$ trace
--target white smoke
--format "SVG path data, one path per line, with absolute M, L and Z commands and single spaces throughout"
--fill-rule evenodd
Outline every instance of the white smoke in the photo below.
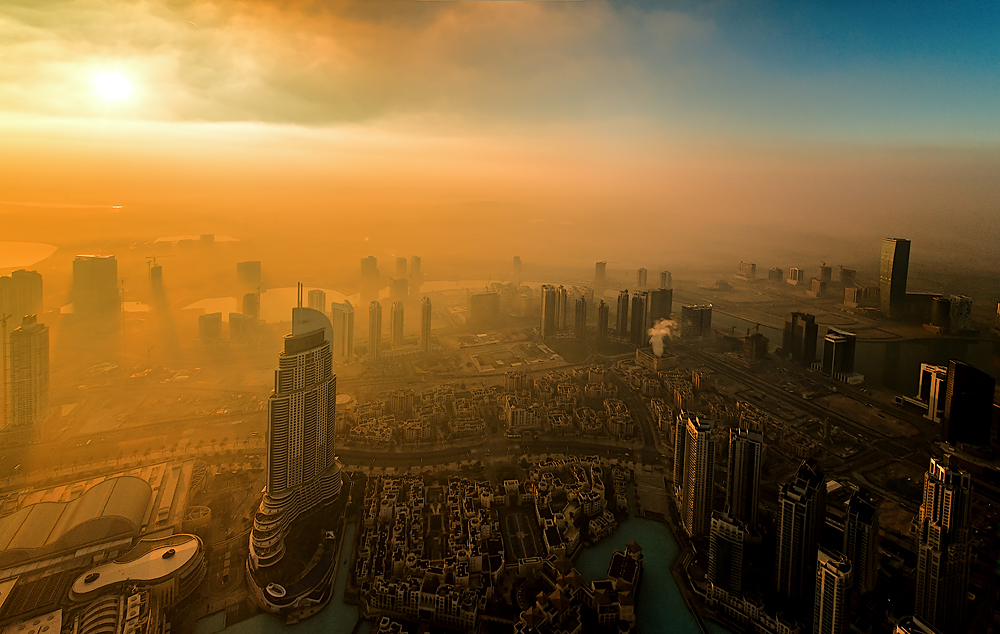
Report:
M 677 331 L 678 323 L 673 320 L 661 319 L 656 321 L 652 328 L 649 329 L 650 343 L 654 353 L 658 357 L 662 357 L 664 350 L 664 343 L 665 339 L 672 339 Z

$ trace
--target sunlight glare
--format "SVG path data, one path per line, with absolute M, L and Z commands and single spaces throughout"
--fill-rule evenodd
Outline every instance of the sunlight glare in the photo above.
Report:
M 98 95 L 109 101 L 119 101 L 128 97 L 131 92 L 131 87 L 128 79 L 119 73 L 109 72 L 99 74 L 95 77 L 94 84 L 94 88 Z

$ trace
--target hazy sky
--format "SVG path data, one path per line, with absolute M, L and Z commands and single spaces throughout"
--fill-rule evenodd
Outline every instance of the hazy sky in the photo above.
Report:
M 123 205 L 124 209 L 183 210 L 213 217 L 280 210 L 284 217 L 344 217 L 358 241 L 369 228 L 356 214 L 399 220 L 415 237 L 416 216 L 448 229 L 448 217 L 428 210 L 489 200 L 519 211 L 508 216 L 528 229 L 540 222 L 591 229 L 618 222 L 679 234 L 711 223 L 714 234 L 738 244 L 744 227 L 871 240 L 886 232 L 907 235 L 949 248 L 974 237 L 1000 237 L 1000 9 L 995 2 L 464 2 L 95 1 L 5 0 L 0 8 L 0 212 L 27 209 L 14 204 Z M 230 227 L 204 226 L 191 229 L 233 234 Z M 658 248 L 648 232 L 640 237 L 642 248 Z M 476 230 L 476 217 L 463 219 L 466 233 Z

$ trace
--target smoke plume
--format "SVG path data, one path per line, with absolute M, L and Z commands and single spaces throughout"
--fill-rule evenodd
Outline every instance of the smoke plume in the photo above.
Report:
M 656 321 L 652 328 L 649 329 L 650 343 L 654 353 L 658 357 L 662 357 L 664 350 L 664 343 L 665 339 L 672 339 L 678 327 L 677 322 L 673 320 L 661 319 Z

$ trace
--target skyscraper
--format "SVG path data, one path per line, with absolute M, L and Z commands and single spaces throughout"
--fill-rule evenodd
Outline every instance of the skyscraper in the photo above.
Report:
M 783 335 L 781 354 L 792 359 L 793 361 L 807 365 L 811 364 L 815 360 L 818 332 L 818 326 L 813 315 L 799 312 L 792 312 L 786 318 Z
M 403 257 L 397 257 L 396 260 L 396 265 L 395 274 L 397 278 L 405 278 L 407 275 L 407 258 Z
M 542 285 L 541 290 L 540 306 L 541 308 L 539 333 L 543 339 L 554 335 L 556 330 L 556 309 L 557 295 L 555 287 L 551 285 Z
M 22 324 L 10 333 L 10 384 L 11 404 L 10 421 L 13 426 L 33 429 L 45 416 L 48 405 L 49 381 L 49 334 L 47 326 L 38 322 L 35 314 L 24 316 Z
M 326 294 L 323 290 L 317 289 L 313 289 L 308 292 L 308 307 L 321 312 L 326 312 Z
M 639 268 L 637 271 L 637 289 L 644 290 L 647 286 L 647 269 L 643 268 Z
M 740 595 L 743 589 L 744 563 L 745 551 L 748 534 L 746 527 L 740 519 L 724 511 L 713 511 L 711 520 L 708 579 L 714 585 L 722 588 L 731 594 Z
M 256 293 L 246 293 L 242 299 L 242 314 L 246 315 L 255 319 L 259 319 L 260 315 L 259 304 L 259 295 Z
M 757 521 L 761 457 L 763 445 L 763 436 L 762 432 L 733 428 L 730 431 L 727 484 L 727 504 L 732 515 L 752 527 L 757 525 Z
M 522 279 L 522 265 L 520 256 L 514 256 L 513 261 L 513 282 L 515 285 L 515 287 L 520 286 Z
M 594 282 L 596 286 L 603 286 L 606 281 L 606 262 L 600 261 L 595 263 L 595 273 Z
M 568 321 L 567 316 L 569 308 L 569 304 L 568 293 L 564 286 L 561 285 L 556 288 L 556 301 L 555 326 L 557 333 L 566 330 Z
M 429 351 L 431 335 L 432 304 L 429 297 L 423 297 L 421 305 L 421 332 L 420 343 L 422 351 L 426 353 Z
M 97 315 L 106 315 L 117 312 L 122 308 L 118 286 L 117 263 L 115 256 L 91 255 L 77 255 L 73 263 L 72 299 L 74 306 L 74 313 L 82 316 Z
M 619 293 L 617 302 L 616 329 L 617 336 L 621 338 L 627 338 L 629 325 L 629 293 L 626 289 Z
M 355 312 L 353 307 L 347 299 L 342 303 L 331 303 L 331 311 L 333 332 L 332 337 L 332 353 L 335 360 L 342 362 L 350 362 L 354 356 L 354 332 Z
M 377 285 L 380 275 L 377 265 L 377 259 L 373 256 L 367 256 L 361 260 L 360 274 L 363 286 L 368 288 L 372 288 Z
M 681 307 L 681 313 L 680 336 L 683 338 L 703 338 L 711 335 L 712 312 L 712 304 L 705 305 L 686 305 Z
M 841 374 L 849 375 L 854 373 L 854 364 L 857 336 L 853 333 L 834 328 L 828 328 L 824 341 L 823 355 L 821 367 L 823 374 L 835 377 Z
M 917 517 L 918 529 L 918 551 L 915 614 L 945 634 L 962 632 L 966 616 L 967 594 L 972 556 L 970 519 L 972 502 L 972 480 L 969 474 L 950 465 L 949 456 L 940 459 L 932 458 L 924 479 L 923 501 Z
M 815 461 L 809 458 L 800 465 L 794 477 L 779 488 L 779 516 L 777 530 L 776 557 L 776 592 L 785 599 L 796 600 L 811 596 L 815 575 L 816 553 L 826 512 L 824 475 Z
M 710 530 L 714 480 L 714 464 L 715 448 L 713 434 L 713 424 L 711 420 L 688 417 L 686 425 L 684 491 L 682 503 L 682 522 L 688 534 L 693 537 L 699 537 L 704 535 Z
M 584 296 L 576 299 L 574 329 L 575 327 L 575 335 L 577 339 L 582 339 L 586 336 L 587 313 L 587 300 Z
M 395 348 L 399 347 L 403 345 L 404 327 L 404 308 L 403 303 L 397 301 L 392 304 L 390 312 L 390 321 L 391 325 L 390 336 L 390 345 Z
M 658 320 L 670 319 L 672 311 L 672 297 L 673 293 L 671 289 L 661 288 L 648 291 L 648 298 L 647 323 L 648 327 L 654 326 Z
M 879 525 L 877 507 L 867 490 L 861 489 L 853 493 L 848 501 L 842 552 L 846 555 L 851 564 L 854 577 L 854 587 L 860 595 L 874 588 L 878 572 L 878 545 Z
M 848 624 L 848 611 L 849 591 L 852 585 L 853 576 L 850 561 L 843 553 L 820 548 L 816 555 L 816 573 L 814 597 L 813 628 L 814 634 L 844 634 Z
M 410 276 L 414 283 L 414 289 L 416 289 L 422 275 L 421 264 L 421 256 L 414 255 L 411 259 Z
M 247 261 L 243 262 L 238 262 L 236 266 L 237 277 L 243 288 L 252 289 L 256 289 L 262 284 L 262 270 L 260 261 Z
M 292 332 L 284 337 L 284 345 L 275 374 L 274 390 L 268 401 L 267 459 L 264 495 L 254 519 L 250 540 L 250 566 L 253 571 L 279 563 L 285 552 L 285 539 L 294 521 L 303 513 L 336 499 L 341 489 L 341 470 L 335 456 L 334 441 L 336 414 L 336 376 L 332 371 L 332 355 L 330 347 L 332 324 L 321 311 L 301 307 L 301 289 L 299 304 L 292 312 Z
M 36 271 L 19 270 L 12 271 L 11 276 L 18 295 L 19 310 L 15 317 L 19 319 L 27 315 L 41 315 L 43 308 L 43 285 L 42 276 Z
M 963 443 L 982 446 L 990 444 L 995 383 L 993 377 L 973 366 L 958 360 L 953 359 L 949 361 L 945 396 L 944 412 L 941 418 L 942 428 L 942 439 L 950 443 Z
M 911 244 L 909 240 L 896 238 L 883 238 L 880 261 L 880 293 L 881 311 L 885 317 L 896 320 L 902 318 L 905 308 L 909 257 Z
M 660 271 L 660 279 L 659 288 L 666 289 L 672 289 L 672 276 L 670 271 Z
M 371 301 L 369 308 L 368 352 L 370 362 L 375 363 L 379 361 L 381 357 L 382 325 L 382 305 L 377 301 Z
M 633 294 L 631 302 L 631 344 L 637 347 L 642 347 L 649 343 L 649 324 L 646 323 L 647 313 L 648 294 L 645 292 L 637 292 Z
M 598 305 L 597 326 L 597 331 L 596 336 L 598 340 L 602 340 L 606 338 L 608 332 L 609 322 L 609 307 L 602 299 Z
M 407 299 L 409 292 L 409 284 L 407 278 L 395 278 L 390 280 L 389 295 L 390 301 L 397 302 L 401 302 Z

